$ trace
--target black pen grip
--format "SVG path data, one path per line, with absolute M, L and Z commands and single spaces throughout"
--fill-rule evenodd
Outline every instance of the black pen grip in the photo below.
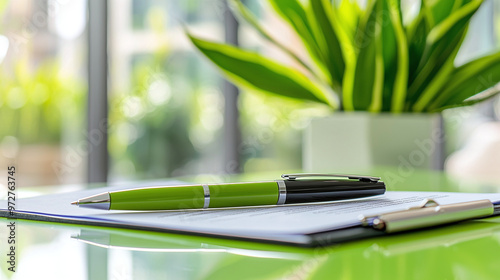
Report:
M 384 182 L 380 181 L 375 182 L 369 181 L 358 181 L 336 180 L 284 180 L 286 188 L 286 197 L 285 204 L 311 202 L 331 201 L 340 200 L 359 198 L 384 194 L 386 189 Z

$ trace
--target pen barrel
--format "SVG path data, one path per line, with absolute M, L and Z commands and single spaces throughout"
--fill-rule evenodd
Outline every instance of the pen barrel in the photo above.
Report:
M 122 191 L 110 192 L 110 210 L 169 210 L 192 209 L 230 207 L 266 205 L 274 205 L 277 203 L 279 194 L 277 182 L 272 181 L 270 182 L 239 183 L 198 185 L 182 186 L 173 186 L 151 187 L 139 189 L 134 189 Z
M 110 210 L 165 210 L 188 209 L 192 209 L 203 208 L 204 202 L 204 191 L 202 185 L 193 185 L 191 186 L 173 186 L 151 187 L 137 189 L 133 189 L 121 191 L 110 192 Z
M 210 201 L 209 208 L 228 207 L 248 206 L 267 205 L 273 205 L 277 204 L 279 194 L 277 182 L 273 181 L 267 182 L 241 183 L 220 184 L 208 185 L 210 192 Z
M 359 198 L 384 194 L 386 189 L 384 182 L 380 181 L 375 182 L 371 181 L 358 181 L 336 180 L 285 180 L 286 190 L 286 197 L 285 204 L 311 202 L 316 202 L 342 200 Z

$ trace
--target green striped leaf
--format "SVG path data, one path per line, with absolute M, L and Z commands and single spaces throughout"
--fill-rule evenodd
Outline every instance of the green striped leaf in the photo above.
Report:
M 301 39 L 304 45 L 308 51 L 312 59 L 323 73 L 330 74 L 325 66 L 325 60 L 318 45 L 317 44 L 315 39 L 313 30 L 309 22 L 306 10 L 298 0 L 269 0 L 271 5 L 277 13 L 279 15 L 288 23 Z
M 231 0 L 232 5 L 237 12 L 236 14 L 242 19 L 252 26 L 263 38 L 270 42 L 292 58 L 312 74 L 316 72 L 311 69 L 309 65 L 300 58 L 292 51 L 287 47 L 273 38 L 258 22 L 256 18 L 249 9 L 245 7 L 245 5 L 238 0 Z
M 343 29 L 348 36 L 349 42 L 353 44 L 356 31 L 358 28 L 359 20 L 362 15 L 362 11 L 356 1 L 346 0 L 342 0 L 337 9 L 333 9 L 334 14 L 332 18 L 337 19 L 339 27 Z
M 188 35 L 193 44 L 208 58 L 219 68 L 226 77 L 238 85 L 264 92 L 271 93 L 291 98 L 306 100 L 328 104 L 335 107 L 331 94 L 314 83 L 306 76 L 297 70 L 287 67 L 253 52 L 240 49 L 236 47 L 224 44 L 207 41 Z
M 390 6 L 393 5 L 399 5 L 396 1 L 388 0 L 380 1 L 381 11 L 378 16 L 379 20 L 381 36 L 381 42 L 382 42 L 378 48 L 382 49 L 384 78 L 383 83 L 382 111 L 391 111 L 392 102 L 394 90 L 394 85 L 398 71 L 398 59 L 396 37 L 394 23 L 391 15 Z M 379 101 L 373 100 L 372 106 Z M 397 21 L 400 22 L 399 18 Z
M 326 67 L 330 73 L 334 84 L 334 88 L 339 89 L 341 88 L 345 65 L 338 35 L 337 36 L 338 31 L 334 29 L 334 24 L 332 19 L 333 13 L 332 5 L 330 0 L 310 0 L 311 5 L 309 21 L 310 21 L 314 36 L 320 50 L 325 61 Z
M 231 0 L 243 19 L 264 38 L 300 64 L 299 70 L 288 67 L 251 52 L 225 45 L 200 40 L 197 47 L 217 65 L 232 80 L 241 85 L 280 95 L 330 104 L 334 104 L 331 90 L 341 93 L 343 110 L 362 110 L 374 112 L 386 111 L 397 113 L 405 111 L 422 112 L 441 110 L 450 106 L 461 106 L 477 102 L 480 98 L 471 99 L 471 96 L 500 80 L 498 67 L 485 58 L 463 67 L 455 68 L 454 61 L 465 36 L 470 20 L 484 0 L 421 0 L 421 11 L 404 27 L 400 0 L 368 0 L 366 7 L 360 8 L 355 0 L 268 0 L 275 12 L 300 38 L 311 59 L 307 60 L 291 51 L 291 47 L 276 40 L 259 23 L 255 16 L 238 0 Z M 284 80 L 284 88 L 273 85 L 269 80 Z M 292 90 L 292 85 L 299 88 Z
M 422 8 L 426 13 L 426 19 L 429 25 L 433 27 L 439 24 L 452 14 L 454 12 L 470 2 L 472 0 L 422 0 Z
M 424 111 L 430 102 L 435 99 L 436 95 L 441 87 L 446 81 L 446 77 L 450 74 L 453 69 L 453 63 L 459 48 L 464 37 L 471 17 L 477 10 L 482 2 L 482 0 L 473 0 L 452 14 L 429 32 L 426 43 L 426 47 L 424 54 L 417 71 L 418 73 L 415 79 L 408 89 L 409 95 L 414 103 L 412 107 L 413 111 L 418 112 Z
M 435 109 L 430 110 L 430 112 L 440 112 L 444 110 L 454 108 L 461 107 L 470 106 L 486 101 L 499 95 L 500 95 L 500 88 L 498 87 L 494 87 L 496 88 L 492 88 L 485 93 L 485 95 L 478 98 L 471 98 L 467 100 L 460 103 L 455 104 L 451 104 Z
M 422 59 L 424 52 L 426 44 L 426 39 L 428 34 L 430 30 L 430 26 L 425 18 L 426 16 L 425 11 L 426 10 L 422 9 L 416 19 L 407 29 L 407 37 L 409 57 L 409 85 L 414 81 L 419 63 Z
M 399 113 L 405 110 L 407 88 L 409 73 L 409 64 L 407 43 L 402 21 L 402 16 L 400 12 L 399 3 L 389 5 L 390 22 L 394 31 L 396 50 L 395 49 L 396 57 L 396 71 L 393 84 L 391 111 L 395 113 Z M 385 47 L 385 40 L 384 45 Z
M 296 0 L 268 0 L 276 12 L 286 21 L 298 32 L 302 32 L 302 26 L 305 26 L 308 34 L 298 34 L 301 35 L 311 35 L 313 34 L 312 30 L 309 25 L 306 11 L 300 2 Z
M 429 109 L 434 110 L 437 108 L 449 106 L 462 103 L 469 98 L 483 91 L 488 89 L 497 84 L 500 80 L 500 52 L 498 52 L 467 63 L 457 68 L 449 77 L 448 82 L 441 91 L 439 96 L 431 105 Z
M 360 27 L 356 35 L 356 45 L 358 52 L 357 60 L 353 69 L 346 69 L 346 71 L 353 71 L 349 74 L 346 73 L 347 77 L 344 81 L 343 103 L 346 110 L 369 110 L 375 112 L 381 110 L 384 73 L 383 64 L 383 57 L 381 45 L 381 28 L 384 23 L 384 17 L 381 17 L 382 4 L 382 0 L 377 0 L 371 4 L 365 16 L 360 23 Z

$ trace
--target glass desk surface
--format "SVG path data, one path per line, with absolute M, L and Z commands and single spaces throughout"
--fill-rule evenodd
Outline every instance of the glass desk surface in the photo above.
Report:
M 498 279 L 500 271 L 500 218 L 491 218 L 464 222 L 449 226 L 356 241 L 320 248 L 303 248 L 173 234 L 21 220 L 16 220 L 16 272 L 7 271 L 8 233 L 7 226 L 12 220 L 0 218 L 0 264 L 0 279 L 302 279 Z M 387 186 L 391 190 L 455 191 L 470 192 L 499 192 L 499 186 L 474 184 L 461 184 L 437 172 L 416 171 L 395 186 Z M 245 180 L 256 178 L 243 176 Z

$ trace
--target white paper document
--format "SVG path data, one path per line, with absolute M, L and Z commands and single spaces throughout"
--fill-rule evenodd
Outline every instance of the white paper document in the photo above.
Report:
M 106 188 L 42 196 L 18 200 L 16 212 L 21 214 L 21 218 L 64 222 L 102 225 L 107 224 L 126 225 L 132 228 L 151 230 L 162 229 L 183 232 L 195 232 L 219 235 L 234 236 L 302 235 L 334 230 L 359 225 L 359 215 L 373 215 L 402 210 L 419 205 L 424 199 L 429 198 L 436 200 L 439 204 L 447 204 L 486 199 L 492 201 L 500 201 L 500 194 L 455 193 L 437 192 L 388 192 L 384 195 L 353 200 L 323 203 L 270 206 L 172 211 L 142 212 L 110 211 L 82 208 L 69 204 L 73 201 L 91 195 L 125 188 L 121 187 L 110 187 Z M 6 202 L 0 201 L 0 216 L 7 217 Z M 174 185 L 180 183 L 171 181 L 167 184 Z

